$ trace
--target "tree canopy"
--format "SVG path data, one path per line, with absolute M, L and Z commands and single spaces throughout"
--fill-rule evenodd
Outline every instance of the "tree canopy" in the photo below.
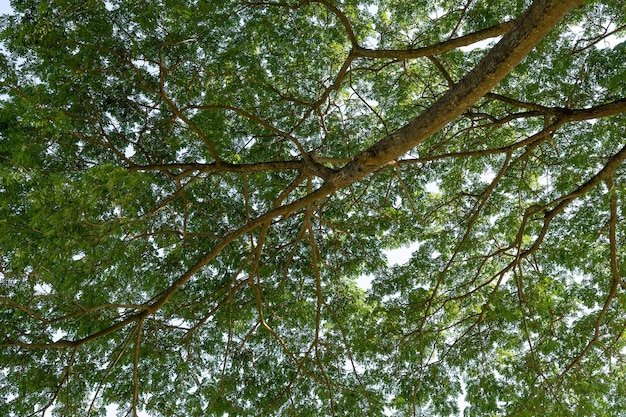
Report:
M 4 416 L 103 416 L 115 408 L 119 416 L 569 416 L 623 416 L 626 393 L 626 115 L 626 42 L 619 43 L 626 26 L 626 3 L 620 0 L 499 0 L 13 0 L 14 13 L 0 20 L 0 414 Z M 388 264 L 386 251 L 407 246 L 415 249 L 406 264 Z M 358 285 L 364 276 L 372 279 L 368 287 Z

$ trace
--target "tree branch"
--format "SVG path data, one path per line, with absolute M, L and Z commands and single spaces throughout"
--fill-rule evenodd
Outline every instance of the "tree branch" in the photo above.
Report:
M 513 27 L 491 51 L 461 80 L 430 107 L 402 128 L 384 138 L 357 156 L 354 161 L 348 164 L 331 179 L 335 187 L 342 187 L 362 178 L 414 148 L 443 127 L 448 122 L 461 114 L 496 85 L 503 78 L 540 42 L 568 11 L 583 1 L 536 0 L 530 7 L 515 23 Z
M 502 35 L 514 27 L 515 21 L 508 21 L 476 32 L 428 46 L 414 49 L 400 50 L 375 50 L 359 47 L 355 48 L 354 55 L 360 58 L 369 58 L 378 59 L 382 58 L 403 60 L 438 55 L 460 47 L 467 46 L 486 39 Z

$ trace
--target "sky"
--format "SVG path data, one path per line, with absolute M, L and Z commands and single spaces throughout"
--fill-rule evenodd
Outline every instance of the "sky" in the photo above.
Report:
M 0 14 L 7 14 L 12 12 L 12 7 L 11 9 L 9 0 L 0 0 Z

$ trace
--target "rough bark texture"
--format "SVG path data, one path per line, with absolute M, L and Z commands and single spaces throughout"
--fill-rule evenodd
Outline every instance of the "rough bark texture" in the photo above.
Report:
M 551 30 L 568 11 L 582 3 L 582 1 L 539 0 L 534 2 L 524 14 L 516 21 L 514 26 L 488 54 L 481 60 L 477 66 L 436 102 L 404 127 L 387 136 L 363 152 L 327 181 L 333 189 L 340 188 L 361 179 L 378 168 L 392 162 L 424 141 L 439 130 L 447 123 L 459 115 L 486 94 L 506 76 Z

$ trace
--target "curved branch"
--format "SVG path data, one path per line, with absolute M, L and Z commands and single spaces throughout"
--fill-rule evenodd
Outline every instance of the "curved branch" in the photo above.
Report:
M 584 109 L 574 109 L 574 110 L 563 108 L 554 108 L 563 115 L 564 120 L 568 122 L 573 121 L 578 121 L 594 119 L 612 116 L 626 112 L 626 98 L 621 99 L 613 102 Z
M 182 177 L 191 175 L 196 172 L 201 173 L 221 173 L 225 172 L 242 173 L 295 170 L 310 173 L 323 179 L 327 178 L 335 171 L 321 164 L 329 161 L 320 157 L 316 162 L 316 159 L 308 157 L 300 160 L 272 161 L 243 164 L 236 164 L 225 162 L 219 164 L 215 163 L 182 163 L 162 164 L 140 165 L 134 165 L 127 168 L 130 171 L 155 171 L 168 173 L 173 170 L 179 170 L 184 171 L 177 176 Z
M 570 193 L 554 201 L 549 204 L 558 204 L 554 208 L 545 212 L 545 218 L 550 220 L 555 217 L 558 213 L 562 211 L 572 202 L 578 197 L 585 194 L 603 181 L 606 181 L 612 174 L 626 159 L 626 144 L 622 149 L 610 158 L 608 160 L 606 165 L 598 173 L 576 189 Z
M 322 5 L 334 14 L 335 14 L 342 24 L 351 43 L 353 48 L 358 48 L 358 42 L 353 30 L 350 22 L 346 15 L 338 8 L 327 0 L 311 0 L 312 3 L 318 3 Z
M 159 87 L 159 94 L 174 114 L 177 117 L 182 121 L 204 142 L 216 163 L 219 164 L 222 162 L 215 147 L 208 137 L 204 133 L 200 127 L 187 117 L 181 109 L 180 110 L 165 91 L 165 85 L 167 70 L 160 64 Z
M 592 337 L 578 355 L 565 367 L 560 376 L 564 375 L 583 359 L 583 358 L 599 340 L 600 336 L 600 328 L 612 301 L 618 294 L 618 287 L 621 282 L 616 252 L 617 251 L 616 242 L 616 227 L 618 220 L 616 191 L 614 187 L 612 172 L 607 175 L 605 181 L 608 189 L 610 209 L 609 228 L 610 252 L 611 275 L 612 277 L 611 285 L 603 306 L 598 315 L 594 324 L 594 332 Z
M 397 59 L 401 60 L 432 56 L 441 54 L 460 47 L 467 46 L 480 41 L 505 34 L 514 27 L 515 21 L 508 21 L 476 32 L 428 46 L 414 49 L 400 50 L 375 50 L 359 47 L 354 49 L 354 56 L 361 58 L 369 58 L 378 59 L 382 58 L 389 59 Z

